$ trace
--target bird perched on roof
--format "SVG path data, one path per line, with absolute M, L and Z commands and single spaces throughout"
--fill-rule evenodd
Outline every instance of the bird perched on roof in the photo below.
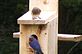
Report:
M 40 45 L 38 41 L 39 40 L 35 38 L 34 35 L 31 35 L 29 38 L 29 44 L 33 50 L 34 50 L 35 54 L 43 54 L 42 50 L 41 49 Z
M 41 12 L 41 11 L 38 7 L 34 7 L 32 10 L 32 18 L 33 20 L 39 18 L 37 19 L 41 19 L 39 16 Z

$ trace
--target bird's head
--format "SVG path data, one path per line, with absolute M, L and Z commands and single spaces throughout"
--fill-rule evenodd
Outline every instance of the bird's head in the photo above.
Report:
M 31 34 L 33 35 L 30 35 L 29 40 L 30 42 L 34 40 L 34 39 L 38 40 L 38 38 L 35 34 Z
M 32 10 L 32 15 L 39 15 L 41 11 L 38 7 L 34 7 Z
M 30 36 L 29 38 L 29 42 L 33 41 L 34 37 Z

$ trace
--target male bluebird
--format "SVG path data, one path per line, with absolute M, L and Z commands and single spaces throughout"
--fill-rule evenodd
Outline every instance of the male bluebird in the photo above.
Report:
M 29 38 L 29 44 L 33 49 L 35 53 L 36 54 L 43 54 L 42 50 L 41 49 L 40 45 L 38 41 L 39 40 L 35 38 L 34 35 L 31 35 Z

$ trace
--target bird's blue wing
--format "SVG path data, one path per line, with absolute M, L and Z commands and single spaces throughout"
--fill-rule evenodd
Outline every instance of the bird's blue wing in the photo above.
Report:
M 39 43 L 38 40 L 34 39 L 33 41 L 29 43 L 32 48 L 37 51 L 41 51 L 41 48 Z

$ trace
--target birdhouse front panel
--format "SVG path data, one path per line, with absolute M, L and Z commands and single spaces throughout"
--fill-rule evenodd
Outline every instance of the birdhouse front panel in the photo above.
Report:
M 48 44 L 47 46 L 48 42 L 47 29 L 45 25 L 30 25 L 22 24 L 24 25 L 20 25 L 20 33 L 21 31 L 20 38 L 20 54 L 34 54 L 34 50 L 32 48 L 29 44 L 29 39 L 30 35 L 35 34 L 37 36 L 39 44 L 40 44 L 42 52 L 45 54 L 47 54 L 48 50 L 47 47 L 48 49 Z M 44 45 L 43 46 L 43 44 L 44 44 Z

